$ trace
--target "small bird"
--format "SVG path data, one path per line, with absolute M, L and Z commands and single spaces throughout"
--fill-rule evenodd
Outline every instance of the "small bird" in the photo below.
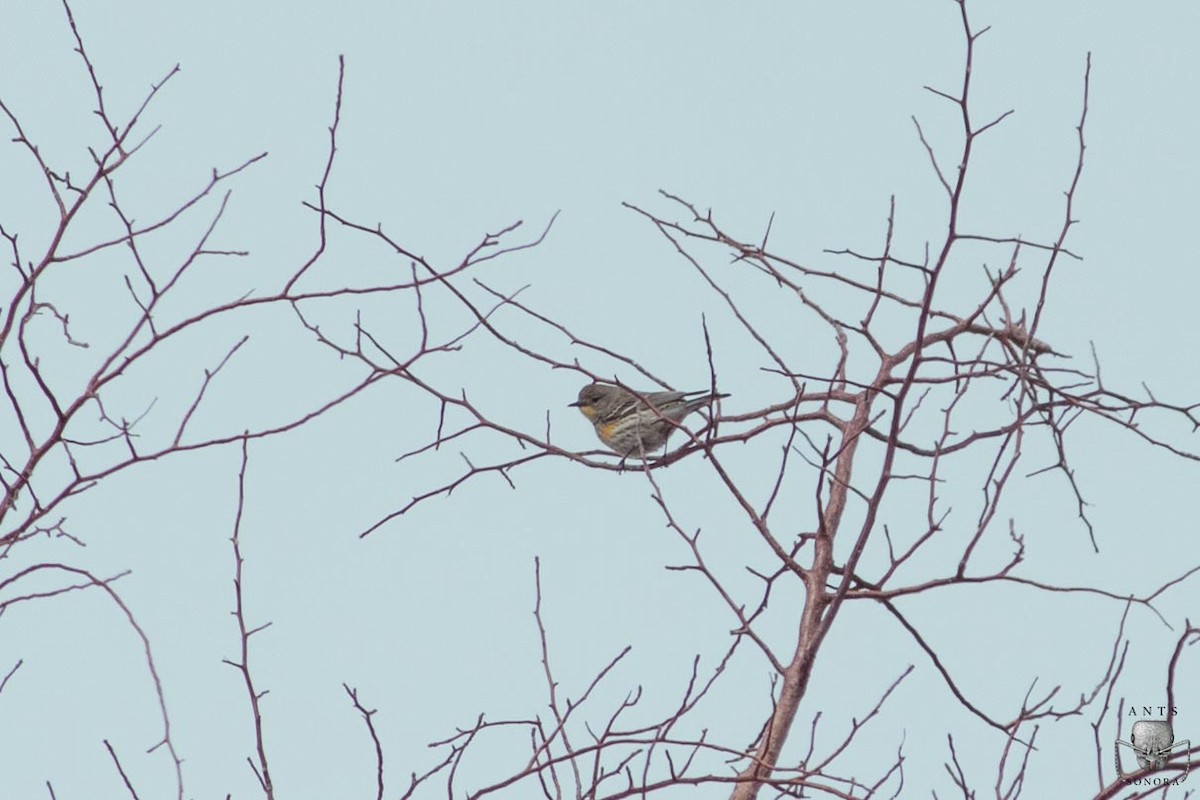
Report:
M 665 446 L 670 435 L 678 423 L 691 413 L 729 394 L 716 394 L 704 391 L 684 392 L 670 391 L 634 392 L 617 385 L 593 383 L 581 388 L 577 401 L 569 406 L 579 408 L 585 417 L 593 423 L 598 438 L 607 446 L 624 457 L 632 456 L 642 458 Z

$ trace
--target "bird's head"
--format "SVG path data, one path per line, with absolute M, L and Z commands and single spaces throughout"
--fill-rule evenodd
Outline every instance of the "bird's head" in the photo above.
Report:
M 568 405 L 578 408 L 589 420 L 594 421 L 599 414 L 599 408 L 614 387 L 593 383 L 582 388 L 579 393 L 577 401 Z

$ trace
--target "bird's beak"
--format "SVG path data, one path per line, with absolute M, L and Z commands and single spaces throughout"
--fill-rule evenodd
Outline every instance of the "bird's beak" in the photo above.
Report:
M 567 405 L 569 406 L 566 407 L 579 407 L 583 405 L 582 401 L 577 401 Z

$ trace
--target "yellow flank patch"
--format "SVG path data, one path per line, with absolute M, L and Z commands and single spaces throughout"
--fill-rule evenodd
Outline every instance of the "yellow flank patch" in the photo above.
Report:
M 598 427 L 598 432 L 603 439 L 608 440 L 613 434 L 619 426 L 620 419 L 599 424 Z

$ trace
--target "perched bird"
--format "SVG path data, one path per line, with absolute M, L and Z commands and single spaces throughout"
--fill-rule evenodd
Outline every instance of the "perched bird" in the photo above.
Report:
M 593 423 L 597 435 L 604 444 L 622 456 L 643 458 L 665 446 L 672 431 L 687 415 L 710 404 L 715 400 L 729 395 L 697 391 L 693 392 L 659 391 L 637 393 L 616 385 L 599 383 L 593 383 L 581 388 L 577 401 L 569 406 L 579 408 L 585 417 Z

